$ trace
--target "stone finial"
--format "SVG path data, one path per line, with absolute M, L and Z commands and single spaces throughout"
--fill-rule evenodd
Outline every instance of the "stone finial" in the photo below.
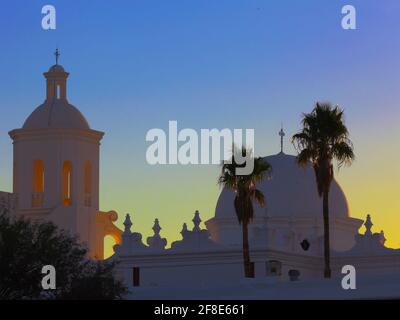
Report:
M 185 236 L 188 232 L 187 224 L 185 223 L 184 222 L 182 229 L 181 234 L 184 239 L 185 237 Z
M 161 229 L 162 229 L 159 224 L 159 220 L 157 219 L 156 218 L 153 226 L 152 229 L 154 231 L 154 235 L 157 236 L 159 236 Z
M 193 230 L 194 231 L 196 232 L 201 231 L 200 226 L 201 221 L 202 221 L 200 217 L 200 214 L 198 210 L 197 209 L 194 215 L 194 218 L 192 220 L 194 225 Z
M 126 217 L 124 223 L 123 223 L 125 228 L 124 230 L 124 234 L 131 234 L 131 228 L 132 224 L 130 216 L 129 212 L 128 214 L 127 212 Z
M 371 228 L 372 230 L 373 223 L 372 223 L 370 214 L 368 214 L 366 220 L 364 224 L 365 228 L 366 228 L 365 235 L 372 235 Z
M 381 230 L 380 235 L 380 242 L 383 246 L 384 245 L 387 239 L 386 240 L 384 232 L 385 231 Z
M 165 238 L 161 238 L 160 233 L 161 229 L 162 229 L 159 224 L 159 220 L 157 219 L 156 218 L 153 227 L 154 235 L 150 237 L 147 238 L 147 244 L 148 244 L 150 248 L 157 249 L 165 249 L 166 243 L 167 245 L 167 241 Z

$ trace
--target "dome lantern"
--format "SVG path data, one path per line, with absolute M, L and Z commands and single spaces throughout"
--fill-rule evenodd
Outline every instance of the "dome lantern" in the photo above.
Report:
M 67 97 L 66 92 L 66 84 L 69 73 L 65 72 L 64 68 L 60 65 L 58 63 L 59 58 L 60 54 L 57 48 L 55 54 L 56 60 L 56 64 L 50 67 L 49 71 L 44 73 L 46 80 L 46 100 L 50 101 L 55 99 L 66 100 Z
M 90 127 L 87 121 L 78 108 L 69 103 L 67 99 L 67 94 L 66 90 L 67 80 L 69 73 L 65 71 L 63 67 L 58 64 L 59 51 L 56 49 L 56 64 L 50 67 L 47 72 L 43 73 L 46 79 L 46 98 L 43 104 L 42 104 L 35 109 L 26 120 L 23 126 L 24 129 L 43 129 L 54 128 L 61 129 L 61 128 L 90 130 Z

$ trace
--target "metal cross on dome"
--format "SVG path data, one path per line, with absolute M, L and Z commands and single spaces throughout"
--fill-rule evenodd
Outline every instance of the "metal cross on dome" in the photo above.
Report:
M 279 134 L 281 141 L 281 153 L 283 153 L 283 139 L 285 135 L 285 133 L 283 129 L 283 126 L 281 126 L 281 131 L 280 129 Z

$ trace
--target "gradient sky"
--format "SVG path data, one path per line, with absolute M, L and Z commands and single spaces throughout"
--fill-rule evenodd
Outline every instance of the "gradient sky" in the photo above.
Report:
M 42 75 L 54 62 L 53 53 L 57 45 L 62 50 L 60 62 L 70 74 L 68 91 L 69 101 L 78 107 L 87 118 L 92 128 L 105 131 L 101 152 L 101 209 L 119 211 L 121 225 L 125 212 L 133 214 L 134 229 L 148 237 L 155 218 L 159 217 L 163 235 L 170 241 L 177 239 L 183 222 L 190 222 L 196 209 L 200 210 L 203 221 L 213 216 L 219 191 L 216 181 L 219 170 L 217 166 L 148 166 L 145 161 L 146 133 L 151 128 L 167 128 L 169 120 L 177 120 L 179 128 L 254 128 L 256 135 L 256 155 L 269 155 L 279 152 L 278 132 L 282 121 L 288 137 L 300 129 L 301 112 L 310 111 L 318 99 L 343 106 L 357 158 L 351 167 L 335 173 L 347 196 L 352 216 L 362 218 L 371 212 L 376 231 L 385 230 L 389 245 L 400 247 L 399 145 L 400 95 L 400 2 L 396 0 L 331 1 L 311 0 L 217 0 L 67 1 L 36 1 L 17 0 L 0 2 L 0 115 L 0 190 L 10 191 L 12 179 L 12 144 L 7 132 L 22 125 L 25 118 L 45 99 L 45 83 Z M 41 27 L 41 7 L 46 4 L 54 4 L 57 10 L 57 31 L 44 31 Z M 346 31 L 341 28 L 341 7 L 352 3 L 357 9 L 357 31 Z M 285 152 L 295 154 L 293 147 L 286 141 Z

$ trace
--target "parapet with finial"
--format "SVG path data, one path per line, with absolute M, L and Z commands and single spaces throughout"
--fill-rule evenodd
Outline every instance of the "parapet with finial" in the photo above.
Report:
M 384 246 L 386 240 L 383 231 L 379 233 L 372 233 L 372 227 L 373 225 L 371 216 L 372 215 L 368 214 L 365 221 L 364 225 L 366 229 L 364 234 L 359 234 L 355 236 L 356 243 L 352 249 L 348 251 L 340 253 L 339 255 L 354 256 L 368 256 L 379 255 L 392 254 L 395 249 L 391 249 Z
M 176 241 L 172 243 L 171 249 L 174 250 L 196 251 L 203 250 L 209 250 L 218 249 L 219 247 L 216 243 L 211 240 L 208 230 L 204 229 L 201 229 L 200 225 L 201 221 L 200 214 L 198 210 L 196 210 L 193 219 L 192 218 L 193 226 L 192 232 L 188 230 L 186 223 L 183 224 L 183 227 L 181 232 L 182 236 L 182 240 Z
M 161 238 L 160 233 L 161 229 L 162 229 L 159 224 L 159 220 L 157 219 L 155 219 L 155 221 L 152 230 L 153 228 L 154 235 L 150 237 L 147 238 L 147 243 L 149 247 L 149 248 L 159 250 L 164 250 L 166 245 L 167 245 L 167 241 L 166 238 Z

